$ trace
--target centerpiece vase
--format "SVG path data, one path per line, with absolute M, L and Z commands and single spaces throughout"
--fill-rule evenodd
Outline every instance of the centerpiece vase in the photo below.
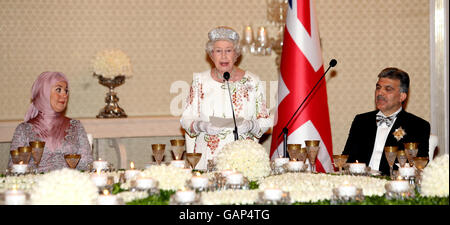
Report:
M 116 76 L 113 78 L 108 78 L 101 76 L 103 75 L 98 75 L 94 73 L 94 76 L 98 77 L 99 81 L 100 84 L 109 88 L 109 92 L 106 95 L 105 101 L 106 105 L 105 107 L 101 109 L 99 113 L 96 117 L 99 118 L 126 118 L 127 116 L 125 112 L 118 104 L 119 99 L 117 96 L 116 92 L 114 92 L 114 88 L 115 88 L 125 83 L 125 77 L 124 75 L 120 75 Z

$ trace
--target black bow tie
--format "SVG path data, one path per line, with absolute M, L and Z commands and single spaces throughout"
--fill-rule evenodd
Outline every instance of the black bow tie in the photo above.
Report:
M 392 115 L 387 117 L 383 115 L 376 115 L 376 118 L 377 126 L 381 126 L 384 122 L 389 128 L 392 125 L 393 121 L 396 117 L 396 114 Z

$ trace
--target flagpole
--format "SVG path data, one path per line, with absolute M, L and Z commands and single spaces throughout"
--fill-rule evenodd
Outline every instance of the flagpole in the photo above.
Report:
M 285 158 L 287 155 L 287 143 L 288 127 L 290 123 L 296 115 L 297 113 L 309 97 L 312 93 L 323 78 L 327 73 L 331 67 L 334 67 L 337 63 L 338 62 L 334 59 L 332 59 L 329 64 L 329 66 L 327 69 L 315 85 L 311 90 L 307 96 L 305 97 L 303 101 L 294 113 L 293 115 L 282 130 L 278 137 L 279 139 L 283 133 L 284 134 L 283 154 Z

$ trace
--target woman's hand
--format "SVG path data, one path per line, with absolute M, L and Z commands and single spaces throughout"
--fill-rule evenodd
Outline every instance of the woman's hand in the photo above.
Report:
M 210 135 L 215 135 L 219 134 L 222 130 L 222 128 L 214 126 L 209 122 L 201 121 L 194 121 L 193 124 L 193 128 L 196 133 L 204 132 Z
M 245 120 L 236 128 L 238 128 L 238 132 L 239 134 L 243 134 L 250 133 L 256 135 L 260 130 L 260 128 L 258 122 L 255 120 Z

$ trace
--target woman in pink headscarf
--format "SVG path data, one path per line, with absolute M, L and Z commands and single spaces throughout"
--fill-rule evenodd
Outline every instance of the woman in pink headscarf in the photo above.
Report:
M 45 146 L 44 151 L 38 168 L 36 168 L 38 172 L 45 172 L 66 167 L 68 167 L 64 158 L 64 154 L 81 154 L 81 158 L 77 166 L 78 170 L 88 170 L 88 165 L 93 162 L 92 151 L 83 126 L 80 121 L 65 117 L 64 113 L 66 109 L 69 95 L 69 83 L 65 75 L 59 72 L 42 72 L 32 86 L 32 97 L 30 106 L 23 122 L 19 124 L 15 131 L 10 149 L 17 149 L 24 146 L 29 146 L 29 142 L 34 141 L 45 141 Z M 34 165 L 33 159 L 31 159 L 29 164 Z M 9 165 L 11 166 L 12 162 L 10 158 Z

